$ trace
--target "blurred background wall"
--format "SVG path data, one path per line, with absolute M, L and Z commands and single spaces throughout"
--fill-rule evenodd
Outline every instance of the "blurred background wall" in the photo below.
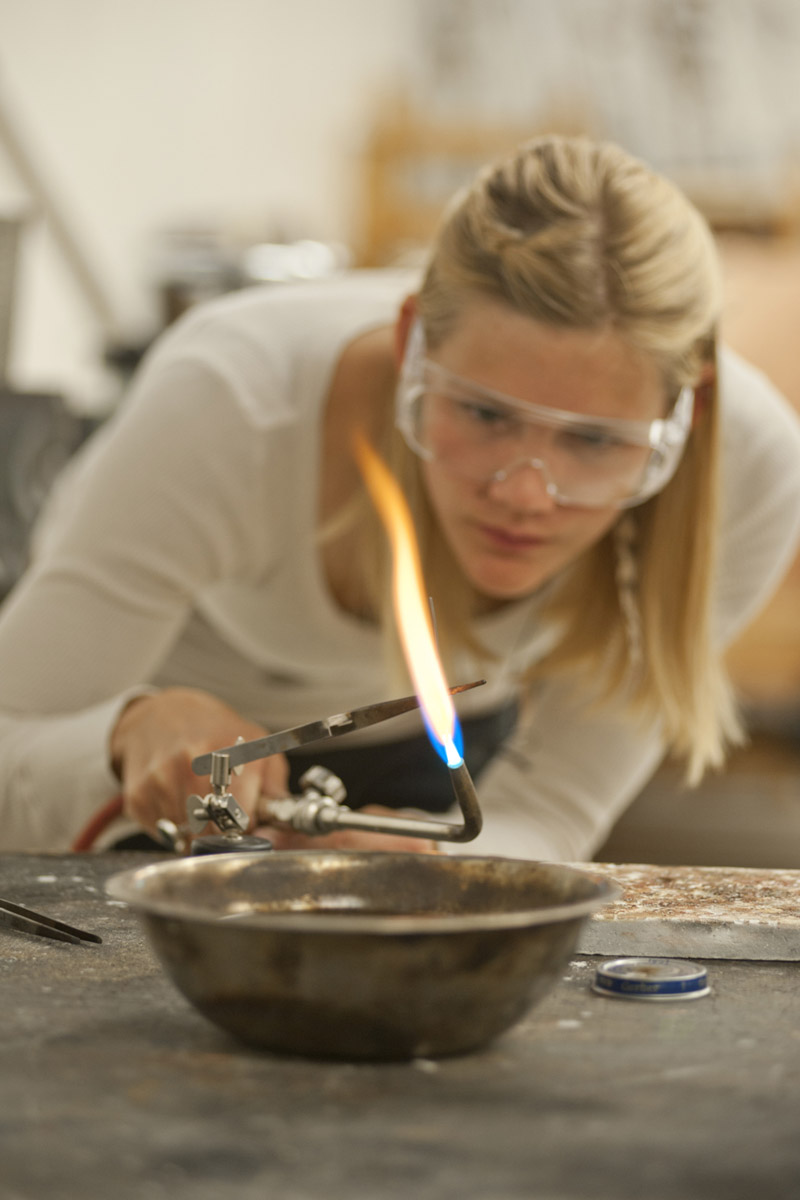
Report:
M 0 95 L 7 117 L 68 222 L 106 295 L 120 337 L 136 339 L 150 332 L 160 318 L 155 285 L 169 252 L 159 241 L 167 231 L 196 231 L 245 239 L 308 237 L 348 241 L 356 230 L 353 215 L 359 199 L 354 165 L 370 123 L 370 111 L 412 44 L 408 6 L 397 0 L 193 0 L 0 0 Z M 24 385 L 65 387 L 79 404 L 104 403 L 106 382 L 96 377 L 97 356 L 105 335 L 65 267 L 48 224 L 35 220 L 35 207 L 0 145 L 0 211 L 29 213 L 34 217 L 23 238 L 13 345 L 13 378 Z
M 447 196 L 484 158 L 540 128 L 582 129 L 615 139 L 683 182 L 719 225 L 774 228 L 793 219 L 800 144 L 800 5 L 791 0 L 507 0 L 150 0 L 0 0 L 0 100 L 6 128 L 17 139 L 77 241 L 106 303 L 104 315 L 77 289 L 48 223 L 37 219 L 38 204 L 0 143 L 0 216 L 27 216 L 18 265 L 10 371 L 19 385 L 65 389 L 81 407 L 107 404 L 112 383 L 98 373 L 98 353 L 110 332 L 127 341 L 147 337 L 162 319 L 157 286 L 182 254 L 200 276 L 204 249 L 210 290 L 213 253 L 263 241 L 317 239 L 346 248 L 355 262 L 385 262 L 421 239 Z
M 794 350 L 800 313 L 800 9 L 795 0 L 334 0 L 0 0 L 0 379 L 9 394 L 54 393 L 72 413 L 99 419 L 117 404 L 131 368 L 151 339 L 188 304 L 254 281 L 325 274 L 347 265 L 372 266 L 417 260 L 448 196 L 484 161 L 537 131 L 585 132 L 617 141 L 678 181 L 706 213 L 718 236 L 729 287 L 723 332 L 800 406 L 800 365 Z M 769 609 L 732 651 L 731 665 L 754 724 L 800 747 L 800 563 Z M 22 493 L 31 473 L 16 450 L 7 455 Z M 800 831 L 800 788 L 796 766 L 788 810 Z

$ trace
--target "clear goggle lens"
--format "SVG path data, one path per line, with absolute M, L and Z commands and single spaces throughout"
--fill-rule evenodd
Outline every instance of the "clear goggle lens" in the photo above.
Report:
M 432 361 L 419 357 L 405 364 L 397 393 L 397 424 L 411 449 L 426 460 L 439 462 L 454 473 L 477 482 L 503 481 L 518 470 L 535 469 L 540 472 L 548 492 L 559 504 L 586 507 L 628 507 L 642 502 L 663 488 L 676 470 L 691 427 L 694 395 L 691 387 L 683 387 L 668 417 L 648 422 L 602 417 L 596 418 L 513 399 L 463 380 Z

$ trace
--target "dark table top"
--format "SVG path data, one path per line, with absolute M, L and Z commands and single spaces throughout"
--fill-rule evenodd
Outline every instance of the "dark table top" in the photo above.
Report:
M 733 1200 L 796 1197 L 800 1189 L 800 963 L 709 962 L 711 996 L 690 1002 L 663 1004 L 607 999 L 590 991 L 596 958 L 577 958 L 544 1003 L 488 1049 L 462 1058 L 392 1065 L 324 1063 L 277 1057 L 241 1046 L 200 1016 L 176 991 L 154 959 L 134 914 L 104 896 L 104 880 L 112 873 L 149 860 L 144 855 L 0 856 L 0 895 L 102 935 L 104 944 L 76 946 L 0 929 L 0 1199 L 139 1200 L 393 1200 L 412 1196 L 427 1200 L 630 1200 Z

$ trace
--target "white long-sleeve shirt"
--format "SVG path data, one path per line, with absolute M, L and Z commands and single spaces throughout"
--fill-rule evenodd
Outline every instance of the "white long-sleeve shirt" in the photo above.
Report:
M 190 313 L 151 353 L 122 408 L 72 465 L 49 505 L 33 565 L 0 612 L 0 848 L 64 850 L 92 814 L 120 788 L 109 767 L 108 741 L 121 707 L 139 687 L 175 684 L 205 688 L 267 728 L 281 728 L 391 696 L 377 630 L 337 608 L 326 586 L 316 541 L 321 414 L 334 366 L 346 344 L 365 330 L 390 323 L 415 280 L 401 273 L 361 272 L 326 283 L 247 290 Z M 612 706 L 593 713 L 556 681 L 538 686 L 535 703 L 480 779 L 485 830 L 469 851 L 568 860 L 587 858 L 657 765 L 664 751 L 658 728 L 642 729 Z M 800 425 L 792 410 L 763 376 L 726 351 L 721 366 L 724 496 L 716 617 L 720 643 L 729 641 L 766 600 L 792 557 L 800 528 Z M 517 695 L 521 673 L 547 646 L 549 635 L 536 621 L 536 601 L 516 603 L 480 623 L 481 638 L 500 654 L 485 686 L 459 698 L 461 715 L 494 710 Z M 414 714 L 364 732 L 365 740 L 393 739 L 420 728 Z M 488 666 L 463 660 L 458 678 L 486 674 Z

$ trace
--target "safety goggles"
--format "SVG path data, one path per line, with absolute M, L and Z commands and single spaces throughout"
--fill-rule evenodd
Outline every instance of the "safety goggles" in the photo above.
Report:
M 459 477 L 481 483 L 502 482 L 518 470 L 535 469 L 540 473 L 548 493 L 559 505 L 626 508 L 642 503 L 664 487 L 676 470 L 692 425 L 694 388 L 683 386 L 668 417 L 647 421 L 589 416 L 516 399 L 465 380 L 425 357 L 411 346 L 397 389 L 396 423 L 410 448 L 426 461 L 435 461 Z

